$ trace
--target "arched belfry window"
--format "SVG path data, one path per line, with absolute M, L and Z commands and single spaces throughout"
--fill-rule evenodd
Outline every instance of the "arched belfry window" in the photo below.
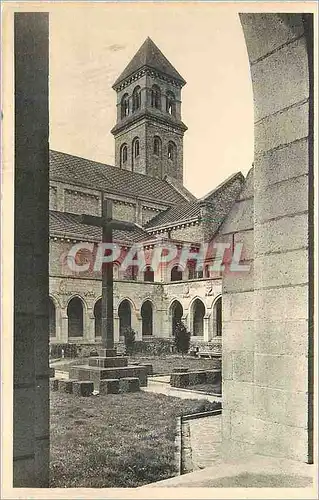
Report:
M 168 159 L 174 162 L 176 161 L 176 154 L 177 156 L 176 150 L 176 146 L 174 142 L 170 141 L 168 144 Z
M 174 116 L 176 112 L 176 105 L 175 96 L 172 91 L 167 91 L 166 96 L 166 112 L 170 113 L 169 114 Z
M 161 156 L 161 139 L 157 136 L 154 137 L 153 148 L 153 154 L 157 156 Z
M 121 118 L 124 118 L 129 115 L 129 96 L 128 94 L 124 94 L 121 101 Z
M 133 141 L 133 152 L 134 158 L 137 158 L 140 154 L 140 143 L 138 138 L 135 138 Z
M 151 91 L 151 106 L 157 109 L 161 109 L 161 93 L 160 89 L 157 85 L 153 85 Z
M 141 108 L 141 90 L 140 86 L 136 86 L 133 92 L 133 113 Z
M 127 163 L 128 157 L 128 151 L 127 144 L 123 144 L 121 147 L 120 156 L 120 165 L 122 166 Z

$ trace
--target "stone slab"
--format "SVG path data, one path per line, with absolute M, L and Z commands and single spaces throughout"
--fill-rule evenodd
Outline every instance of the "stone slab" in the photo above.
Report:
M 72 379 L 66 380 L 61 379 L 59 380 L 58 389 L 59 391 L 71 394 L 73 393 L 73 383 L 77 380 Z
M 173 387 L 180 387 L 178 388 L 187 387 L 189 384 L 189 373 L 173 373 L 172 375 L 171 373 L 170 384 Z
M 99 349 L 99 356 L 102 357 L 116 357 L 117 353 L 117 351 L 116 349 L 112 349 L 102 348 L 103 349 Z
M 87 397 L 92 395 L 94 389 L 94 385 L 93 382 L 89 381 L 77 381 L 73 382 L 73 394 L 80 396 Z
M 119 389 L 120 383 L 119 379 L 108 379 L 106 380 L 102 380 L 100 381 L 99 394 L 102 395 L 113 394 L 117 394 L 119 393 Z
M 50 384 L 49 384 L 51 392 L 52 391 L 58 391 L 59 385 L 59 379 L 54 378 L 50 378 Z
M 138 378 L 136 377 L 127 377 L 120 379 L 120 392 L 124 393 L 128 393 L 137 392 L 140 390 L 140 382 Z
M 99 390 L 100 381 L 108 379 L 120 379 L 126 377 L 138 377 L 140 381 L 140 386 L 144 387 L 147 386 L 147 371 L 146 367 L 142 366 L 133 366 L 129 365 L 126 367 L 106 368 L 94 367 L 87 365 L 79 365 L 71 368 L 70 373 L 70 377 L 80 380 L 89 380 L 94 382 L 94 386 L 95 390 Z
M 89 366 L 105 368 L 123 367 L 128 366 L 128 358 L 126 357 L 116 356 L 114 357 L 95 357 L 89 358 Z

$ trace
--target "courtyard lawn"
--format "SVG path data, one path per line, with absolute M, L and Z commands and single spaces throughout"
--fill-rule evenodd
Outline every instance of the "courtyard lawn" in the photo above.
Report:
M 217 365 L 218 361 L 214 359 L 197 358 L 189 356 L 182 357 L 181 355 L 153 356 L 138 355 L 137 354 L 128 359 L 132 361 L 139 361 L 142 363 L 149 363 L 153 365 L 153 370 L 154 374 L 163 375 L 168 375 L 172 373 L 174 368 L 179 367 L 183 367 L 187 368 L 191 371 L 194 371 L 203 369 L 214 369 Z
M 176 419 L 179 415 L 210 409 L 213 404 L 204 401 L 205 397 L 201 401 L 177 399 L 159 394 L 144 393 L 98 396 L 84 398 L 52 391 L 50 396 L 51 410 L 51 446 L 50 487 L 135 487 L 175 476 L 175 443 Z
M 212 369 L 216 368 L 218 361 L 214 359 L 197 358 L 189 356 L 181 357 L 183 356 L 177 354 L 157 356 L 155 355 L 140 355 L 137 354 L 129 357 L 129 361 L 138 361 L 142 363 L 152 363 L 154 375 L 170 375 L 175 367 L 185 367 L 192 371 L 203 369 Z M 87 364 L 89 358 L 80 358 L 70 359 L 66 358 L 57 362 L 52 362 L 51 366 L 55 367 L 59 370 L 68 371 L 75 364 Z

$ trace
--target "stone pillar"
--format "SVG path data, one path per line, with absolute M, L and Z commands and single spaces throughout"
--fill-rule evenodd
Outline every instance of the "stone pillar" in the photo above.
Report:
M 67 308 L 63 308 L 65 309 L 61 309 L 61 323 L 60 342 L 63 343 L 68 343 L 68 323 Z
M 54 339 L 52 339 L 56 342 L 60 342 L 61 334 L 61 309 L 59 305 L 56 305 L 55 311 L 56 313 L 56 335 Z
M 210 323 L 210 314 L 206 314 L 204 317 L 203 322 L 203 340 L 207 343 L 210 338 L 210 327 L 209 329 Z
M 14 259 L 14 390 L 13 423 L 13 487 L 48 487 L 49 477 L 49 323 L 48 307 L 49 285 L 49 234 L 48 219 L 49 197 L 49 152 L 48 145 L 49 125 L 48 102 L 49 40 L 48 13 L 19 12 L 14 14 L 15 111 L 15 221 L 14 236 L 15 240 Z
M 92 342 L 92 344 L 95 340 L 95 320 L 93 308 L 89 307 L 86 310 L 84 307 L 84 333 L 83 340 L 86 342 Z
M 142 316 L 139 312 L 135 314 L 134 315 L 132 310 L 132 327 L 135 331 L 137 335 L 136 336 L 136 340 L 142 341 L 141 340 L 143 339 L 142 334 Z
M 120 333 L 119 329 L 120 323 L 117 308 L 115 308 L 114 311 L 114 342 L 117 343 L 119 342 L 120 338 Z

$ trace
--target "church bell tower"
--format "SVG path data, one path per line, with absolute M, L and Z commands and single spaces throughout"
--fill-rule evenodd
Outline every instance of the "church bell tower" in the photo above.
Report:
M 115 139 L 115 165 L 120 168 L 132 171 L 153 177 L 162 178 L 167 174 L 183 185 L 183 136 L 187 128 L 181 119 L 181 89 L 187 83 L 166 58 L 152 40 L 148 37 L 128 65 L 114 83 L 113 88 L 117 93 L 117 122 L 111 131 Z

